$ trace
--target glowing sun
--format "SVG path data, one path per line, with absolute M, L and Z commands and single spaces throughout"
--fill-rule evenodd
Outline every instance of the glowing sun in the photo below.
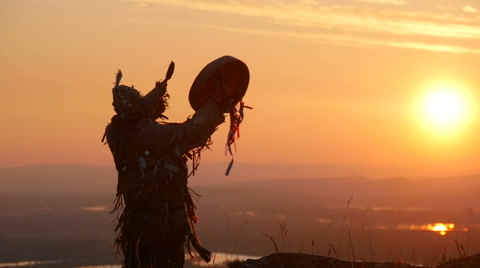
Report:
M 464 115 L 465 111 L 465 102 L 459 94 L 453 89 L 445 89 L 441 88 L 432 92 L 426 97 L 425 104 L 425 112 L 427 117 L 435 124 L 454 124 L 460 120 L 461 120 Z
M 417 114 L 420 114 L 422 125 L 435 134 L 444 136 L 456 132 L 468 123 L 473 115 L 471 98 L 468 95 L 466 90 L 460 86 L 452 83 L 442 82 L 438 82 L 429 86 L 423 93 L 417 105 Z

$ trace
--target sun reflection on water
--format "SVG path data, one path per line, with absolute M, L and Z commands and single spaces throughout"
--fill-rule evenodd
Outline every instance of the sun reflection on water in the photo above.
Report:
M 419 225 L 415 224 L 401 224 L 397 225 L 395 229 L 400 230 L 408 230 L 412 231 L 423 230 L 437 232 L 442 236 L 447 234 L 447 232 L 454 230 L 456 226 L 452 223 L 436 223 L 432 224 L 423 224 Z M 461 228 L 457 231 L 467 231 L 470 229 L 466 228 Z
M 456 226 L 452 223 L 435 223 L 434 225 L 430 224 L 427 226 L 428 230 L 434 231 L 439 233 L 441 236 L 446 235 L 447 232 L 453 230 L 455 227 Z

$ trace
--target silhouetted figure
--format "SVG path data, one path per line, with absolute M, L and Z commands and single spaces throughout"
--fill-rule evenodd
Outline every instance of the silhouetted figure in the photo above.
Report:
M 199 154 L 209 143 L 210 137 L 225 119 L 224 114 L 229 107 L 222 107 L 210 98 L 197 110 L 193 116 L 182 123 L 173 123 L 157 122 L 157 119 L 167 119 L 163 114 L 167 106 L 167 82 L 173 74 L 174 66 L 173 61 L 169 67 L 165 80 L 156 83 L 155 88 L 143 97 L 135 88 L 119 84 L 123 74 L 118 71 L 113 92 L 113 105 L 116 113 L 106 128 L 105 136 L 112 154 L 118 174 L 118 181 L 114 212 L 117 212 L 116 243 L 123 256 L 123 266 L 128 268 L 147 267 L 163 267 L 167 268 L 184 267 L 185 246 L 189 249 L 190 243 L 208 263 L 211 254 L 200 246 L 193 227 L 197 220 L 192 196 L 193 192 L 187 187 L 187 179 L 190 175 L 186 164 L 190 158 L 193 162 L 193 172 L 198 165 Z

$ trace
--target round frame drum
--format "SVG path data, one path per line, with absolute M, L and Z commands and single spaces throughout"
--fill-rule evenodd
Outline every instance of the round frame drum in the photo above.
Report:
M 206 65 L 196 77 L 191 87 L 189 94 L 189 103 L 194 110 L 197 110 L 201 107 L 213 96 L 219 94 L 216 99 L 220 99 L 220 105 L 227 106 L 236 104 L 241 101 L 247 90 L 249 82 L 249 71 L 247 65 L 243 62 L 231 56 L 223 56 Z

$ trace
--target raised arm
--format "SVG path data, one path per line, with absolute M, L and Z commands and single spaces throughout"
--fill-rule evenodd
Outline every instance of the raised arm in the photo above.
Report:
M 197 110 L 193 117 L 182 123 L 175 123 L 161 124 L 153 123 L 144 127 L 140 132 L 136 140 L 137 146 L 140 150 L 140 152 L 147 151 L 151 153 L 163 154 L 171 151 L 180 155 L 192 149 L 206 145 L 210 137 L 215 131 L 220 124 L 224 122 L 225 118 L 223 114 L 223 110 L 213 101 L 208 101 L 204 106 Z

